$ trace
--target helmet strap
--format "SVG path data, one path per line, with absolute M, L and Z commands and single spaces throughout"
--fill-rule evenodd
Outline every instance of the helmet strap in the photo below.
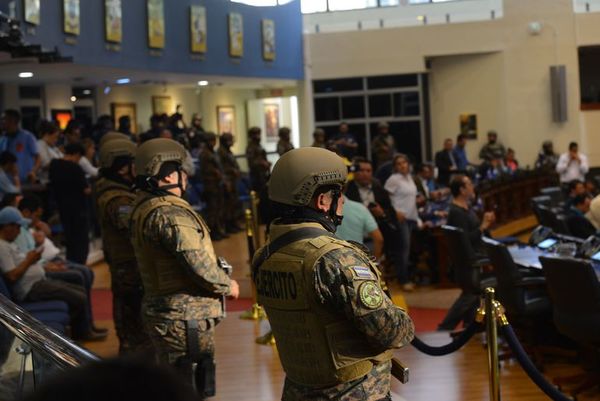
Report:
M 341 190 L 337 189 L 333 189 L 331 192 L 332 201 L 329 209 L 327 214 L 331 221 L 337 226 L 341 225 L 343 218 L 344 217 L 337 214 L 338 202 L 341 196 Z

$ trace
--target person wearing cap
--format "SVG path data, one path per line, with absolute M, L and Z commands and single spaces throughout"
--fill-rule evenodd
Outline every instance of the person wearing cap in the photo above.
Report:
M 275 164 L 269 185 L 269 195 L 276 217 L 269 226 L 270 234 L 266 245 L 258 250 L 252 262 L 252 277 L 256 286 L 258 302 L 263 305 L 268 315 L 286 377 L 282 397 L 283 401 L 332 399 L 339 400 L 391 400 L 390 390 L 392 350 L 409 343 L 413 339 L 414 326 L 405 311 L 394 305 L 382 289 L 379 271 L 363 248 L 338 238 L 334 234 L 342 219 L 344 206 L 342 188 L 347 176 L 347 169 L 339 155 L 324 149 L 307 147 L 290 151 L 281 157 Z
M 102 237 L 104 256 L 109 266 L 111 277 L 111 287 L 113 298 L 113 316 L 116 332 L 119 339 L 119 351 L 121 355 L 150 347 L 150 341 L 143 327 L 141 316 L 141 305 L 143 294 L 143 288 L 133 248 L 129 239 L 129 215 L 135 196 L 132 189 L 134 178 L 133 163 L 136 150 L 136 145 L 128 139 L 113 139 L 104 143 L 100 149 L 100 172 L 103 182 L 99 189 L 95 191 L 95 197 Z
M 217 138 L 215 133 L 208 131 L 205 135 L 206 145 L 200 154 L 200 177 L 203 184 L 202 198 L 206 206 L 204 211 L 207 223 L 209 227 L 211 239 L 215 241 L 221 240 L 229 236 L 225 233 L 224 212 L 224 190 L 223 171 L 215 150 Z
M 241 171 L 238 163 L 231 149 L 234 142 L 234 138 L 232 134 L 228 133 L 224 133 L 219 137 L 220 145 L 217 151 L 220 163 L 222 167 L 224 175 L 225 205 L 225 211 L 224 215 L 225 221 L 225 228 L 227 233 L 235 233 L 241 230 L 238 224 L 238 221 L 242 214 L 242 206 L 238 196 L 237 184 L 241 176 Z
M 20 252 L 14 242 L 21 232 L 21 226 L 29 224 L 28 220 L 23 218 L 18 209 L 14 207 L 6 207 L 0 211 L 0 270 L 6 279 L 11 285 L 14 298 L 19 302 L 34 302 L 52 300 L 60 300 L 68 304 L 71 323 L 72 335 L 74 339 L 87 341 L 104 339 L 107 333 L 95 332 L 92 327 L 92 319 L 90 315 L 88 306 L 90 301 L 83 286 L 47 278 L 43 266 L 39 262 L 43 249 L 38 248 L 26 253 Z
M 492 159 L 499 159 L 503 160 L 506 154 L 506 150 L 502 144 L 498 142 L 498 135 L 496 131 L 490 130 L 487 134 L 488 141 L 481 149 L 479 154 L 479 158 L 487 162 L 491 162 Z
M 61 223 L 64 231 L 66 250 L 66 259 L 81 264 L 86 264 L 89 250 L 89 234 L 88 197 L 91 193 L 91 189 L 85 176 L 84 172 L 79 163 L 84 153 L 84 149 L 81 144 L 75 143 L 66 146 L 63 158 L 52 160 L 49 167 L 49 178 L 59 213 Z
M 171 364 L 194 385 L 201 398 L 215 393 L 206 386 L 214 381 L 214 328 L 224 317 L 223 296 L 239 297 L 239 287 L 236 281 L 229 278 L 215 254 L 207 224 L 182 197 L 188 185 L 187 176 L 182 166 L 186 154 L 183 147 L 175 141 L 163 138 L 156 138 L 143 143 L 136 151 L 135 160 L 137 194 L 132 209 L 130 220 L 131 238 L 144 288 L 144 297 L 142 303 L 142 318 L 156 355 L 161 362 Z M 198 382 L 193 378 L 206 379 Z
M 389 132 L 389 123 L 382 121 L 377 125 L 377 134 L 371 144 L 371 150 L 373 154 L 373 159 L 375 167 L 377 167 L 386 162 L 391 161 L 396 151 L 394 137 Z

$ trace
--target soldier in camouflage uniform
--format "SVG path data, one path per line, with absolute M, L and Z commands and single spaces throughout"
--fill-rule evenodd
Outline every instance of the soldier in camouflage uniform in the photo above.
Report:
M 223 171 L 214 148 L 216 144 L 216 135 L 210 131 L 204 134 L 206 144 L 199 156 L 200 166 L 200 173 L 203 186 L 202 198 L 205 203 L 206 207 L 205 211 L 206 221 L 210 229 L 212 240 L 220 240 L 226 237 L 224 219 L 224 210 L 223 206 L 224 202 Z
M 175 366 L 203 397 L 212 395 L 204 386 L 214 380 L 214 328 L 223 316 L 222 296 L 238 297 L 240 291 L 237 282 L 229 278 L 219 265 L 210 238 L 208 228 L 203 220 L 182 197 L 187 185 L 187 177 L 182 168 L 185 152 L 182 146 L 173 140 L 159 138 L 147 141 L 138 148 L 135 161 L 137 194 L 131 216 L 132 241 L 144 287 L 142 314 L 145 326 L 160 361 Z
M 246 150 L 246 156 L 250 172 L 251 184 L 253 190 L 260 194 L 264 192 L 270 173 L 270 168 L 271 164 L 267 159 L 266 152 L 260 143 L 261 137 L 261 129 L 257 127 L 251 127 L 248 132 L 249 141 Z
M 113 296 L 113 317 L 119 342 L 119 353 L 122 355 L 129 352 L 150 348 L 149 339 L 144 330 L 141 319 L 141 302 L 143 294 L 143 289 L 135 257 L 134 251 L 129 239 L 129 213 L 135 196 L 132 190 L 133 180 L 133 161 L 136 149 L 136 145 L 127 139 L 106 140 L 100 149 L 100 168 L 101 181 L 97 188 L 95 195 L 101 229 L 105 259 L 109 265 L 111 276 L 111 288 Z
M 336 238 L 333 234 L 342 217 L 343 201 L 341 194 L 347 170 L 341 159 L 332 152 L 318 148 L 301 148 L 286 153 L 275 165 L 269 186 L 269 195 L 279 217 L 270 225 L 270 237 L 267 245 L 257 252 L 253 261 L 253 279 L 256 285 L 259 303 L 263 305 L 268 315 L 286 376 L 282 401 L 311 400 L 391 400 L 390 387 L 392 350 L 412 341 L 414 328 L 411 320 L 404 310 L 394 305 L 381 288 L 380 273 L 367 254 L 351 243 Z
M 277 152 L 281 157 L 285 153 L 295 148 L 292 143 L 290 138 L 291 130 L 287 127 L 281 127 L 278 132 L 279 140 L 277 144 Z
M 225 203 L 225 227 L 227 232 L 233 233 L 241 231 L 237 221 L 241 214 L 242 207 L 237 189 L 237 183 L 241 176 L 240 166 L 231 150 L 234 140 L 233 135 L 229 133 L 223 133 L 220 137 L 220 145 L 217 152 L 224 175 Z
M 377 127 L 378 132 L 371 144 L 371 149 L 373 156 L 375 166 L 377 167 L 386 162 L 392 160 L 395 153 L 396 153 L 394 137 L 389 132 L 389 124 L 386 122 L 380 122 Z

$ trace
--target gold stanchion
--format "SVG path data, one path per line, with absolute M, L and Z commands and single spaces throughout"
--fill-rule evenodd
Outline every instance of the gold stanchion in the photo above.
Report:
M 495 299 L 495 292 L 494 288 L 489 287 L 485 289 L 485 310 L 486 326 L 487 344 L 488 358 L 489 384 L 490 401 L 501 401 L 500 388 L 499 366 L 498 349 L 497 326 L 496 318 L 498 317 L 497 312 L 501 306 Z
M 254 236 L 253 235 L 254 243 L 254 249 L 258 249 L 261 245 L 261 241 L 259 227 L 260 227 L 259 222 L 258 206 L 260 201 L 256 192 L 254 191 L 250 191 L 250 202 L 253 228 Z
M 246 233 L 248 249 L 250 264 L 251 265 L 253 257 L 255 252 L 254 227 L 253 219 L 251 210 L 247 209 L 245 211 Z M 253 300 L 253 304 L 250 310 L 246 311 L 240 315 L 240 319 L 249 320 L 262 320 L 265 316 L 264 310 L 256 301 L 256 290 L 253 279 L 251 279 L 252 292 Z
M 264 335 L 256 338 L 255 342 L 258 344 L 263 345 L 275 345 L 276 343 L 275 338 L 272 332 L 272 330 L 270 330 Z

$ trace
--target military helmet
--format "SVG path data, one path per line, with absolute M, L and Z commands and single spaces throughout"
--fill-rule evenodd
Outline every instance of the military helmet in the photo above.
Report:
M 167 162 L 175 162 L 182 164 L 186 157 L 186 153 L 184 147 L 174 140 L 165 138 L 157 138 L 146 141 L 138 147 L 135 157 L 135 166 L 137 175 L 150 176 L 156 176 L 159 172 L 162 165 Z
M 137 147 L 134 143 L 129 140 L 119 139 L 115 139 L 104 143 L 100 148 L 99 155 L 100 163 L 100 167 L 105 168 L 110 168 L 118 157 L 127 156 L 133 159 L 135 155 Z
M 345 182 L 347 174 L 347 168 L 340 157 L 329 150 L 313 147 L 306 147 L 288 151 L 276 162 L 269 183 L 269 197 L 272 201 L 295 206 L 305 206 L 309 204 L 317 188 L 330 185 L 338 185 L 342 186 Z
M 99 146 L 100 148 L 106 143 L 113 140 L 119 139 L 130 140 L 130 138 L 126 135 L 122 133 L 113 131 L 108 132 L 102 136 L 99 142 Z

